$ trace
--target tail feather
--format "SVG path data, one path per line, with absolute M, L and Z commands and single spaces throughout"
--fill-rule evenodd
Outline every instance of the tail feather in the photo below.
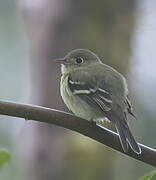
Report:
M 125 120 L 121 122 L 117 121 L 115 124 L 117 131 L 119 134 L 120 141 L 123 149 L 125 153 L 126 152 L 128 151 L 128 144 L 129 144 L 133 151 L 138 154 L 141 154 L 141 150 L 138 144 L 135 140 L 133 136 L 130 131 L 130 130 L 126 121 Z
M 121 123 L 117 123 L 115 124 L 118 134 L 119 134 L 119 138 L 123 149 L 125 153 L 126 152 L 128 151 L 128 143 L 123 129 L 120 124 Z

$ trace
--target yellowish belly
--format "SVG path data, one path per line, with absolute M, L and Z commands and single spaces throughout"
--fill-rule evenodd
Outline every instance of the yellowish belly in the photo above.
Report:
M 68 86 L 68 76 L 62 76 L 61 81 L 60 92 L 61 90 L 61 95 L 65 104 L 66 104 L 69 109 L 70 110 L 77 116 L 87 120 L 90 120 L 99 121 L 99 119 L 104 119 L 104 115 L 100 112 L 98 112 L 90 106 L 84 101 L 77 96 L 78 95 L 73 95 L 73 94 L 70 90 Z

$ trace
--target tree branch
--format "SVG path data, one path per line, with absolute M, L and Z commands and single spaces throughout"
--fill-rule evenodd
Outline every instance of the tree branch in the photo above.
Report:
M 129 156 L 146 163 L 156 167 L 156 150 L 141 144 L 140 145 L 142 152 L 140 155 L 135 154 L 130 148 L 128 153 L 124 153 L 120 144 L 119 137 L 118 139 L 118 134 L 114 132 L 100 126 L 94 124 L 82 119 L 67 113 L 56 110 L 38 106 L 13 103 L 15 102 L 0 101 L 0 114 L 3 115 L 25 118 L 27 120 L 33 120 L 46 123 L 52 124 L 66 128 L 72 130 L 89 137 L 103 144 L 123 153 Z

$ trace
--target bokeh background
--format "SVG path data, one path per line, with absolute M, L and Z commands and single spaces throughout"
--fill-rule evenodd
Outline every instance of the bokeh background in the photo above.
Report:
M 138 118 L 138 121 L 131 121 L 130 124 L 132 131 L 138 141 L 154 148 L 156 147 L 155 137 L 156 121 L 156 102 L 156 74 L 155 70 L 156 64 L 156 1 L 152 0 L 106 0 L 100 1 L 88 0 L 84 1 L 62 0 L 0 0 L 0 80 L 1 84 L 0 91 L 0 98 L 4 100 L 8 100 L 25 103 L 30 103 L 58 109 L 68 111 L 60 98 L 59 90 L 60 68 L 52 62 L 52 58 L 61 57 L 71 50 L 77 48 L 87 48 L 98 54 L 104 62 L 112 66 L 125 75 L 128 81 L 132 103 Z M 9 149 L 12 154 L 12 160 L 0 171 L 0 180 L 28 180 L 62 180 L 66 179 L 71 180 L 95 180 L 99 179 L 116 180 L 135 180 L 153 169 L 151 166 L 135 160 L 100 144 L 88 138 L 73 132 L 55 126 L 42 124 L 4 116 L 0 116 L 0 147 Z

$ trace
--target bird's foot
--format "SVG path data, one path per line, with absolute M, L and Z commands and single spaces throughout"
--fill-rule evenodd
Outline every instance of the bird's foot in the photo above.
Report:
M 92 118 L 90 121 L 90 122 L 92 125 L 96 125 L 96 120 L 95 122 Z

